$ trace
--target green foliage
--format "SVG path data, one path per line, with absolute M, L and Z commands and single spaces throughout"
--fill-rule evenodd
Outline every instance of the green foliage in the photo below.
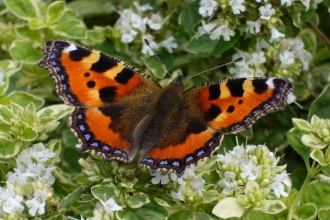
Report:
M 329 1 L 260 1 L 245 0 L 236 10 L 233 5 L 240 1 L 207 1 L 216 4 L 209 12 L 201 10 L 202 4 L 200 0 L 186 1 L 106 1 L 102 1 L 0 0 L 0 150 L 1 186 L 0 195 L 11 195 L 18 203 L 16 213 L 6 208 L 4 196 L 0 196 L 0 219 L 39 218 L 45 219 L 68 218 L 123 219 L 207 219 L 229 218 L 254 219 L 329 219 L 330 171 L 330 132 L 329 35 Z M 243 61 L 209 71 L 185 82 L 186 89 L 194 85 L 226 78 L 252 76 L 271 76 L 288 78 L 295 84 L 294 99 L 302 108 L 292 104 L 286 110 L 268 115 L 260 120 L 249 130 L 233 136 L 226 136 L 217 153 L 221 155 L 230 152 L 237 143 L 246 142 L 257 144 L 265 143 L 271 150 L 278 149 L 277 154 L 282 156 L 278 165 L 266 163 L 260 168 L 263 172 L 259 179 L 253 180 L 237 176 L 232 180 L 238 181 L 237 190 L 227 194 L 220 182 L 226 180 L 225 171 L 241 174 L 243 168 L 238 166 L 243 160 L 230 165 L 217 161 L 215 156 L 209 160 L 201 162 L 195 171 L 187 170 L 185 176 L 179 178 L 159 172 L 153 176 L 145 169 L 137 166 L 136 159 L 130 164 L 114 161 L 106 161 L 102 155 L 95 154 L 83 155 L 75 148 L 78 144 L 70 129 L 68 116 L 72 110 L 55 95 L 55 85 L 48 72 L 37 65 L 42 58 L 44 41 L 58 39 L 77 42 L 104 52 L 143 70 L 160 80 L 160 85 L 167 85 L 170 80 L 166 71 L 145 45 L 143 39 L 148 39 L 152 48 L 169 70 L 174 78 L 181 73 L 188 77 L 242 56 Z M 268 187 L 286 168 L 291 174 L 292 184 L 280 185 L 288 196 L 277 197 Z M 261 19 L 261 7 L 267 7 L 268 3 L 275 12 L 269 17 Z M 24 164 L 24 154 L 31 157 L 35 167 Z M 248 158 L 260 162 L 264 155 L 258 152 Z M 125 16 L 136 16 L 125 30 Z M 41 173 L 53 173 L 38 179 L 32 171 L 37 171 Z M 49 153 L 47 161 L 37 161 L 49 151 L 57 154 Z M 41 150 L 38 142 L 44 142 L 48 148 Z M 46 210 L 32 209 L 38 204 Z M 32 148 L 37 154 L 28 153 Z M 144 22 L 145 28 L 137 26 Z M 46 198 L 40 190 L 47 192 Z

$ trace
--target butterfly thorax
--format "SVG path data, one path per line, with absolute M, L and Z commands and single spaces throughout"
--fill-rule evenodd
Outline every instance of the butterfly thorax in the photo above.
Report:
M 173 81 L 169 86 L 162 88 L 158 91 L 150 102 L 148 109 L 148 115 L 144 117 L 141 121 L 137 126 L 134 133 L 139 135 L 134 135 L 135 143 L 141 148 L 139 149 L 148 150 L 157 145 L 168 130 L 171 123 L 174 117 L 173 116 L 178 114 L 184 106 L 182 105 L 184 96 L 183 95 L 183 89 L 182 78 L 180 77 Z

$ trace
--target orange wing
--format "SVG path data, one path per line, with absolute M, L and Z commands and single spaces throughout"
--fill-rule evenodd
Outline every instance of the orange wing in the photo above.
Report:
M 45 51 L 40 64 L 51 72 L 51 76 L 55 80 L 57 95 L 67 104 L 77 106 L 71 115 L 71 129 L 78 139 L 82 147 L 83 152 L 94 150 L 103 154 L 109 159 L 113 158 L 128 162 L 132 160 L 138 150 L 132 148 L 132 133 L 134 128 L 146 113 L 143 108 L 145 100 L 160 89 L 160 85 L 148 75 L 133 67 L 115 58 L 102 53 L 70 42 L 57 40 L 45 42 Z
M 181 177 L 186 167 L 192 164 L 196 164 L 200 160 L 206 157 L 210 157 L 219 146 L 224 134 L 230 134 L 239 132 L 248 129 L 256 120 L 273 110 L 280 109 L 284 109 L 288 93 L 293 90 L 293 86 L 288 80 L 275 78 L 241 78 L 205 84 L 194 87 L 188 90 L 184 93 L 185 99 L 184 104 L 185 108 L 173 117 L 177 120 L 171 125 L 158 146 L 151 149 L 139 163 L 148 167 L 153 171 L 160 169 L 169 169 L 173 170 Z
M 286 105 L 286 100 L 289 93 L 294 88 L 291 82 L 285 79 L 275 78 L 242 78 L 238 79 L 233 79 L 197 86 L 187 91 L 186 94 L 191 97 L 195 97 L 193 99 L 200 110 L 204 121 L 212 128 L 224 134 L 232 134 L 240 132 L 247 129 L 260 118 L 265 115 L 274 110 L 284 109 Z
M 115 58 L 94 50 L 66 41 L 49 41 L 45 43 L 45 51 L 40 65 L 49 70 L 56 83 L 56 90 L 59 97 L 63 99 L 66 104 L 75 106 L 88 107 L 106 105 L 110 103 L 121 102 L 129 102 L 132 100 L 136 100 L 135 96 L 141 97 L 141 94 L 149 95 L 156 90 L 160 88 L 160 85 L 148 75 L 133 67 Z

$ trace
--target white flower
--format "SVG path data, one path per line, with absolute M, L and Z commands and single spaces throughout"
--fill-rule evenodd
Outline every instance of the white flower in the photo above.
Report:
M 147 22 L 148 26 L 152 29 L 155 30 L 160 30 L 162 26 L 162 22 L 163 20 L 161 16 L 157 14 L 153 14 L 151 17 L 151 19 L 148 19 Z
M 154 55 L 152 49 L 151 51 L 150 46 L 151 48 L 155 50 L 159 49 L 159 47 L 157 43 L 153 41 L 153 36 L 152 36 L 149 34 L 142 37 L 144 38 L 142 40 L 143 44 L 142 51 L 140 51 L 144 54 L 149 54 L 150 56 Z M 149 46 L 145 43 L 144 39 L 148 40 L 150 47 Z
M 22 151 L 18 157 L 18 163 L 20 162 L 26 166 L 27 167 L 29 163 L 33 162 L 32 161 L 32 159 L 37 162 L 45 163 L 56 156 L 56 153 L 53 152 L 46 148 L 44 144 L 42 143 L 38 143 Z
M 34 193 L 34 198 L 26 201 L 26 205 L 29 209 L 29 213 L 31 216 L 35 216 L 38 210 L 38 214 L 41 215 L 45 213 L 45 206 L 47 198 L 47 192 L 43 191 L 44 190 L 37 189 Z
M 279 41 L 279 38 L 285 37 L 285 35 L 279 32 L 276 28 L 272 28 L 271 31 L 271 38 L 268 40 L 271 42 L 275 41 Z
M 21 170 L 16 168 L 14 168 L 14 171 L 16 172 L 8 172 L 7 177 L 9 182 L 15 184 L 13 183 L 18 183 L 19 185 L 24 186 L 26 184 L 29 177 L 35 177 L 36 175 L 36 174 L 29 171 L 21 172 Z
M 216 161 L 218 161 L 225 165 L 227 165 L 235 161 L 235 155 L 234 155 L 231 153 L 227 153 L 226 155 L 218 154 L 217 157 Z
M 250 32 L 252 34 L 259 33 L 260 31 L 260 29 L 262 24 L 262 20 L 260 19 L 259 19 L 255 21 L 247 21 L 246 23 L 248 27 L 246 28 L 246 32 Z
M 243 145 L 236 145 L 233 149 L 231 153 L 236 157 L 234 158 L 240 158 L 245 154 L 245 150 Z
M 3 189 L 5 188 L 0 188 L 1 189 L 0 194 L 0 201 L 3 200 L 1 201 L 5 201 L 10 197 L 16 196 L 15 195 L 15 193 L 12 189 L 8 188 Z
M 9 197 L 8 197 L 2 207 L 2 210 L 6 213 L 10 214 L 11 215 L 17 215 L 22 213 L 24 209 L 24 206 L 20 204 L 23 199 L 23 197 L 18 195 L 14 195 Z
M 253 164 L 252 160 L 249 160 L 247 164 L 242 164 L 243 170 L 240 175 L 242 178 L 246 178 L 248 180 L 253 180 L 253 181 L 257 179 L 258 178 L 261 167 L 260 168 Z
M 206 33 L 209 34 L 217 25 L 217 23 L 215 22 L 211 22 L 207 24 L 206 23 L 203 19 L 202 22 L 202 26 L 198 27 L 198 31 L 199 33 L 198 37 Z
M 121 42 L 125 43 L 129 43 L 132 42 L 138 33 L 137 31 L 133 30 L 131 26 L 128 23 L 124 22 L 121 25 L 121 26 L 120 30 L 122 34 L 121 41 Z
M 212 15 L 214 11 L 216 11 L 218 3 L 216 1 L 212 0 L 201 0 L 199 4 L 200 5 L 199 10 L 199 14 L 203 16 L 204 17 L 210 16 Z
M 271 4 L 266 4 L 268 5 L 259 7 L 259 11 L 261 15 L 260 18 L 264 20 L 269 20 L 274 13 L 275 15 L 275 11 L 272 7 Z
M 134 13 L 132 13 L 131 16 L 131 23 L 132 27 L 136 28 L 137 29 L 142 33 L 145 33 L 146 29 L 146 25 L 148 20 L 148 18 L 143 18 L 138 15 Z
M 201 196 L 204 194 L 201 192 L 205 191 L 204 187 L 205 181 L 204 179 L 198 176 L 197 176 L 191 181 L 191 185 L 192 189 L 197 190 L 200 196 Z
M 281 62 L 281 65 L 280 65 L 283 69 L 283 67 L 287 67 L 289 65 L 293 64 L 295 60 L 294 59 L 294 55 L 291 51 L 287 50 L 283 51 L 283 52 L 279 54 L 279 58 Z
M 310 4 L 310 0 L 300 0 L 301 3 L 306 7 L 306 11 L 310 10 L 309 9 Z
M 180 185 L 185 183 L 182 176 L 180 177 L 178 177 L 176 173 L 172 172 L 170 175 L 171 178 L 174 183 L 174 184 L 178 184 L 176 183 L 180 184 Z
M 252 59 L 251 60 L 253 64 L 253 65 L 257 66 L 266 62 L 266 60 L 265 53 L 262 51 L 258 51 L 260 52 L 255 52 L 251 54 Z
M 149 3 L 144 5 L 140 6 L 139 2 L 135 1 L 133 3 L 135 7 L 136 7 L 139 12 L 143 12 L 148 10 L 152 10 L 154 8 L 152 7 L 151 7 Z
M 163 185 L 167 184 L 169 182 L 169 178 L 167 173 L 165 173 L 162 171 L 157 171 L 154 173 L 150 175 L 155 176 L 155 177 L 151 179 L 153 180 L 151 180 L 153 184 L 157 184 L 161 183 Z
M 178 46 L 179 45 L 175 42 L 175 38 L 172 36 L 169 37 L 165 40 L 160 43 L 159 45 L 167 49 L 168 52 L 171 53 L 173 52 L 173 48 L 177 48 Z
M 287 173 L 285 169 L 281 174 L 277 174 L 273 179 L 271 184 L 267 187 L 271 189 L 272 189 L 277 197 L 278 198 L 279 198 L 281 194 L 284 197 L 288 197 L 288 193 L 284 191 L 284 185 L 289 186 L 291 186 L 291 182 L 290 181 Z
M 313 58 L 311 54 L 305 50 L 299 50 L 298 52 L 297 50 L 296 56 L 302 63 L 303 64 L 303 68 L 302 68 L 304 71 L 308 71 L 309 69 L 309 63 L 311 62 L 312 58 Z
M 233 13 L 236 14 L 240 14 L 240 12 L 244 12 L 246 8 L 245 7 L 243 4 L 244 2 L 244 0 L 230 0 L 229 3 L 229 4 L 232 8 Z
M 113 211 L 117 211 L 122 210 L 122 207 L 116 203 L 114 199 L 113 198 L 113 197 L 105 201 L 101 200 L 100 201 L 101 205 L 102 203 L 102 208 L 105 212 L 108 215 L 112 213 Z
M 227 24 L 225 24 L 221 26 L 216 28 L 217 29 L 213 30 L 210 36 L 210 39 L 214 40 L 218 40 L 220 37 L 221 35 L 224 39 L 224 41 L 228 41 L 230 40 L 230 36 L 234 36 L 235 34 L 235 32 L 229 28 Z
M 170 192 L 171 195 L 174 200 L 184 201 L 184 197 L 182 193 L 182 191 L 186 189 L 185 185 L 180 185 L 180 186 L 177 192 L 173 191 Z
M 231 189 L 237 186 L 237 182 L 235 180 L 236 174 L 232 172 L 228 171 L 227 170 L 224 174 L 224 179 L 220 180 L 218 183 L 220 186 L 224 188 L 223 191 L 224 194 L 229 195 L 231 193 Z
M 3 72 L 3 71 L 0 70 L 0 86 L 4 86 L 5 85 L 4 80 L 4 76 L 5 76 Z
M 286 5 L 287 7 L 292 5 L 293 0 L 281 0 L 281 5 Z
M 37 180 L 38 180 L 49 185 L 51 185 L 55 182 L 55 178 L 52 174 L 52 173 L 56 168 L 57 167 L 52 167 L 46 168 L 43 164 L 39 163 L 38 164 L 30 163 L 27 169 L 27 171 L 31 172 L 36 174 Z

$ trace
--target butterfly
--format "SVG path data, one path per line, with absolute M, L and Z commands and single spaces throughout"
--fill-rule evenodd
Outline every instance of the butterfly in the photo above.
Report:
M 174 171 L 178 176 L 182 176 L 186 168 L 202 159 L 210 157 L 219 146 L 225 134 L 234 134 L 247 129 L 260 118 L 272 111 L 285 108 L 288 94 L 294 88 L 291 82 L 285 79 L 277 78 L 242 78 L 225 80 L 203 84 L 184 90 L 183 77 L 179 76 L 167 86 L 163 88 L 149 75 L 116 58 L 86 47 L 71 42 L 58 40 L 51 40 L 44 44 L 44 52 L 40 65 L 50 71 L 52 77 L 55 81 L 57 95 L 67 104 L 75 107 L 71 115 L 71 129 L 82 146 L 82 152 L 94 151 L 103 155 L 108 159 L 115 159 L 129 163 L 140 153 L 139 165 L 148 167 L 151 172 L 158 170 Z

